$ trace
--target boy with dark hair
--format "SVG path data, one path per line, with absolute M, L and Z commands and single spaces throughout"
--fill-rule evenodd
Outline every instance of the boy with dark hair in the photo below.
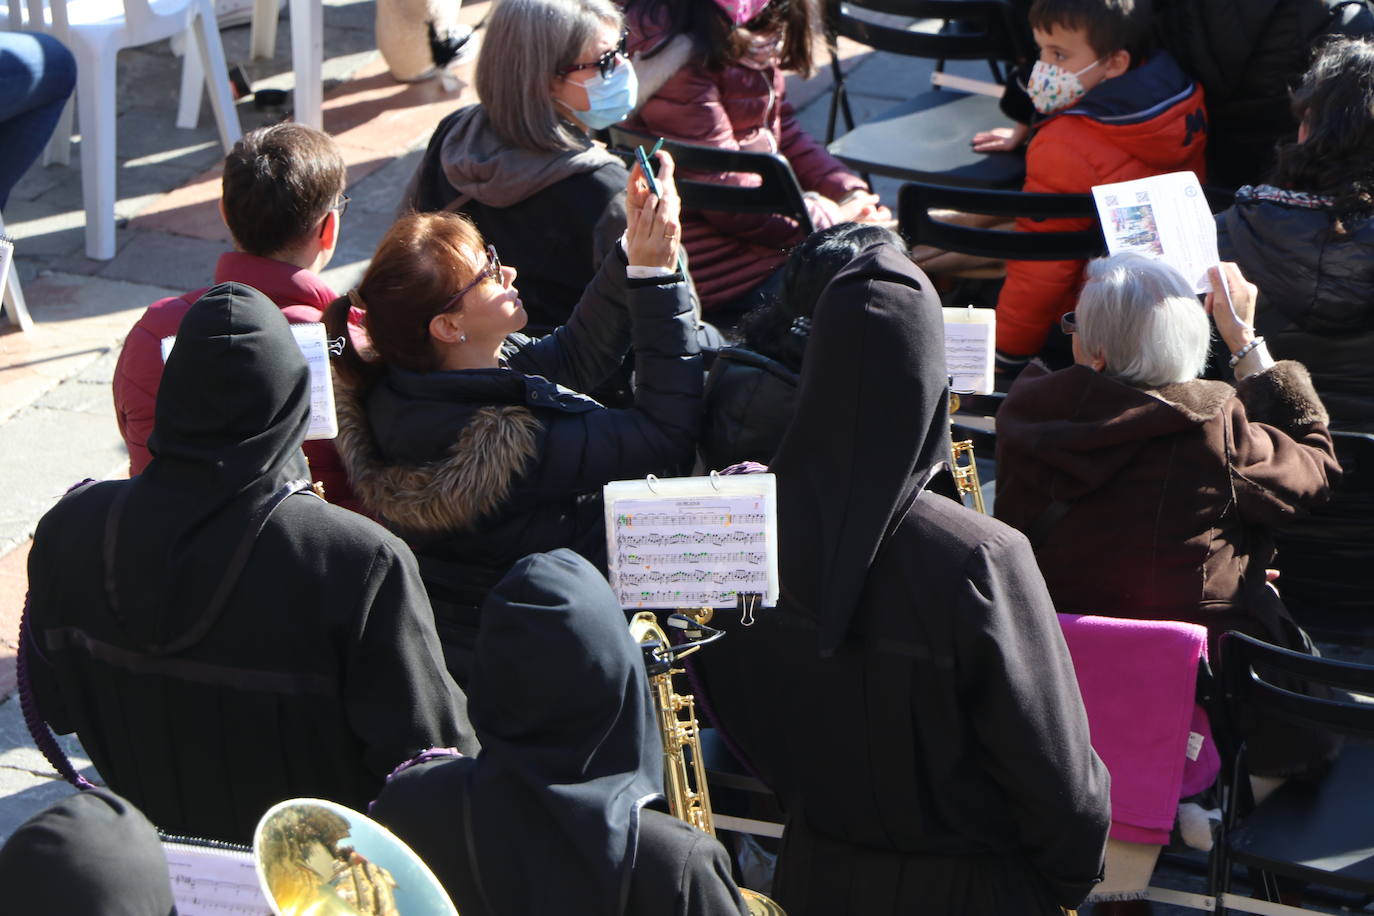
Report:
M 332 259 L 348 199 L 345 194 L 346 168 L 336 144 L 326 133 L 290 121 L 246 133 L 224 160 L 220 212 L 233 237 L 235 249 L 220 256 L 212 282 L 240 282 L 258 289 L 276 304 L 291 323 L 319 322 L 324 308 L 337 296 L 317 275 Z M 114 373 L 113 392 L 117 421 L 130 455 L 130 476 L 140 474 L 152 458 L 148 444 L 163 367 L 161 339 L 175 335 L 185 312 L 205 292 L 204 288 L 154 303 L 143 314 L 127 336 Z M 304 444 L 312 480 L 323 482 L 328 500 L 354 509 L 347 478 L 331 440 L 316 440 Z
M 1207 124 L 1201 87 L 1187 76 L 1167 52 L 1150 50 L 1150 10 L 1148 0 L 1035 0 L 1028 17 L 1040 54 L 1025 88 L 1038 114 L 1032 121 L 1024 191 L 1085 194 L 1094 186 L 1176 171 L 1192 171 L 1204 178 Z M 1054 324 L 1073 306 L 1082 281 L 1083 261 L 1008 262 L 1006 279 L 997 306 L 997 344 L 1000 368 L 1013 371 L 1043 348 Z M 1059 231 L 1091 228 L 1091 220 L 1016 220 L 1019 231 Z

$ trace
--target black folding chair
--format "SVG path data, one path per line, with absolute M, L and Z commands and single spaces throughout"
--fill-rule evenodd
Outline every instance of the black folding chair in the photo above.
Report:
M 969 188 L 910 181 L 899 190 L 898 213 L 899 230 L 911 244 L 927 245 L 960 253 L 1009 260 L 1083 260 L 1107 253 L 1100 223 L 1089 229 L 1073 231 L 1027 232 L 967 227 L 937 220 L 931 216 L 931 210 L 949 210 L 1007 218 L 1023 217 L 1038 220 L 1057 218 L 1099 219 L 1091 194 L 1058 194 Z M 1234 195 L 1228 190 L 1203 187 L 1211 212 L 1216 213 L 1230 205 Z
M 826 20 L 834 84 L 826 137 L 831 152 L 857 171 L 914 180 L 934 180 L 977 187 L 1011 187 L 1020 185 L 1025 171 L 1022 153 L 975 153 L 969 143 L 977 130 L 1012 124 L 999 110 L 997 96 L 937 88 L 921 93 L 859 126 L 855 123 L 837 50 L 841 35 L 881 51 L 934 60 L 936 74 L 942 73 L 944 60 L 988 60 L 998 84 L 1001 80 L 1001 64 L 1023 61 L 1032 57 L 1030 37 L 1005 0 L 826 0 Z M 947 27 L 933 33 L 875 22 L 873 15 L 945 20 Z M 836 119 L 841 111 L 849 132 L 836 140 Z
M 1251 810 L 1245 744 L 1232 748 L 1230 765 L 1223 768 L 1223 831 L 1214 850 L 1214 888 L 1217 914 L 1233 911 L 1289 916 L 1313 912 L 1278 903 L 1276 877 L 1362 895 L 1374 895 L 1374 778 L 1374 703 L 1374 666 L 1320 658 L 1277 647 L 1235 632 L 1224 634 L 1220 648 L 1220 669 L 1228 734 L 1235 734 L 1234 722 L 1256 714 L 1347 736 L 1347 741 L 1328 772 L 1320 781 L 1290 780 Z M 1236 864 L 1257 871 L 1266 901 L 1230 894 L 1231 869 Z M 1349 694 L 1365 695 L 1364 703 Z
M 809 235 L 813 228 L 800 185 L 789 163 L 783 156 L 771 153 L 728 150 L 665 139 L 663 147 L 674 159 L 677 170 L 676 184 L 684 208 L 705 211 L 779 214 L 797 220 L 804 234 Z M 753 187 L 727 185 L 683 176 L 683 172 L 714 173 L 750 173 L 758 176 L 761 183 Z M 612 148 L 630 150 L 642 145 L 647 151 L 658 139 L 619 127 L 611 127 L 610 134 Z
M 1034 219 L 1065 218 L 1098 219 L 1091 194 L 1050 194 L 1015 191 L 974 189 L 912 182 L 903 185 L 899 192 L 898 219 L 900 232 L 912 244 L 929 245 L 950 251 L 986 257 L 1014 260 L 1075 260 L 1091 258 L 1105 253 L 1106 247 L 1100 226 L 1078 231 L 1031 232 L 966 227 L 933 219 L 930 211 L 944 209 L 1006 218 L 1025 217 Z

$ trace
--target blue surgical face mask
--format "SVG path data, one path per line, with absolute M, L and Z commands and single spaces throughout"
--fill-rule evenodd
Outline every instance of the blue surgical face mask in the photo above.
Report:
M 581 84 L 588 94 L 589 110 L 573 112 L 577 119 L 593 131 L 605 129 L 625 119 L 637 104 L 638 85 L 633 66 L 628 59 L 621 59 L 609 79 L 597 73 L 589 82 Z

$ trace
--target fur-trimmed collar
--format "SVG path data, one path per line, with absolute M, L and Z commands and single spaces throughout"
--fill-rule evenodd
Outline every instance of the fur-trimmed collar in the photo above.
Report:
M 353 489 L 365 509 L 406 533 L 433 534 L 471 529 L 482 517 L 496 510 L 507 498 L 512 482 L 534 460 L 539 422 L 527 407 L 513 405 L 481 407 L 459 431 L 445 458 L 418 465 L 385 465 L 376 447 L 364 405 L 354 391 L 335 375 L 335 384 L 339 434 L 335 441 Z
M 1205 422 L 1219 414 L 1224 405 L 1236 394 L 1235 387 L 1223 381 L 1202 379 L 1194 379 L 1179 383 L 1173 383 L 1150 389 L 1142 389 L 1145 393 L 1174 407 L 1196 422 Z

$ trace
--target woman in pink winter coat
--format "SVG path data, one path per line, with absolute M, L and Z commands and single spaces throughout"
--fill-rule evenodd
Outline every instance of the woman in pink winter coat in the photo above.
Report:
M 625 9 L 631 48 L 649 58 L 678 34 L 686 34 L 694 44 L 694 57 L 643 104 L 628 126 L 657 136 L 732 150 L 778 152 L 788 159 L 804 191 L 813 224 L 818 230 L 840 222 L 887 220 L 891 216 L 860 177 L 847 169 L 801 128 L 785 96 L 784 70 L 810 74 L 817 13 L 814 0 L 629 0 Z M 767 282 L 784 260 L 788 249 L 804 236 L 795 219 L 776 215 L 685 211 L 683 242 L 690 257 L 691 272 L 706 310 L 744 310 L 755 304 L 767 291 Z M 744 183 L 753 177 L 731 172 L 710 177 L 721 182 Z

